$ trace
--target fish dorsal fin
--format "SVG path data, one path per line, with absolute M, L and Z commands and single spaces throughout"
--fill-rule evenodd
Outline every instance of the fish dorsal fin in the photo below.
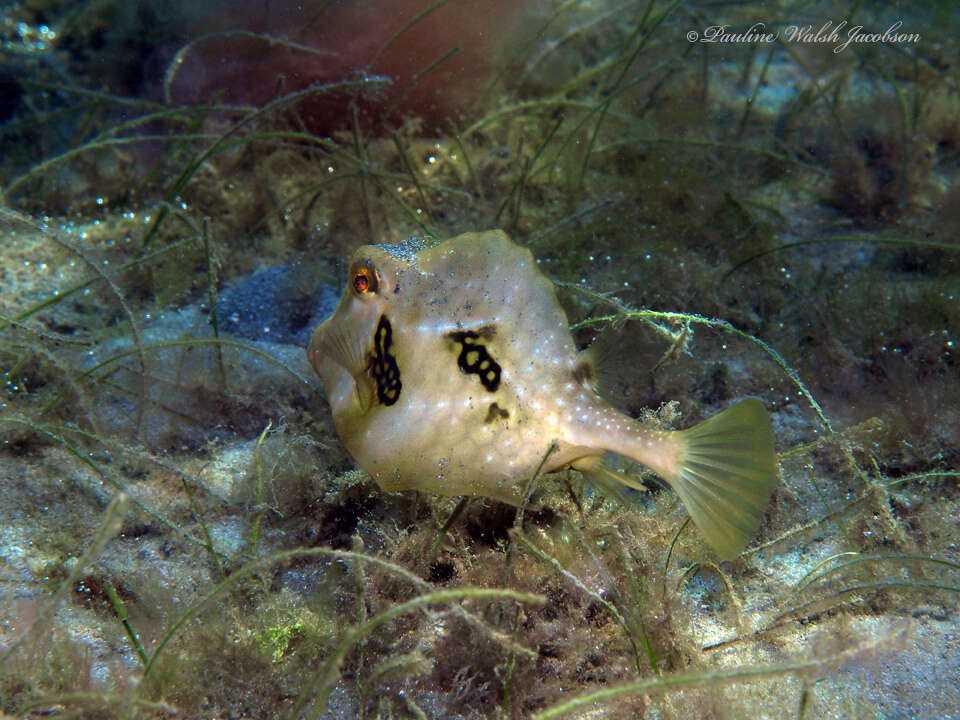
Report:
M 586 348 L 578 353 L 576 363 L 573 368 L 573 375 L 575 380 L 583 386 L 588 388 L 596 393 L 598 389 L 598 381 L 595 357 L 595 352 L 590 348 Z
M 624 410 L 625 402 L 628 392 L 636 392 L 638 381 L 641 382 L 650 376 L 637 373 L 638 364 L 642 369 L 646 364 L 641 360 L 639 364 L 634 345 L 625 348 L 622 334 L 613 328 L 605 328 L 598 333 L 591 344 L 585 349 L 579 355 L 592 366 L 593 378 L 590 387 L 599 396 L 618 409 Z

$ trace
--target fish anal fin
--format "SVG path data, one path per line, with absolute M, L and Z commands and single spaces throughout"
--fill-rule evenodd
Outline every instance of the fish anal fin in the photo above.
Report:
M 649 490 L 648 486 L 641 481 L 626 473 L 610 466 L 605 462 L 602 456 L 589 456 L 572 463 L 571 467 L 582 473 L 591 484 L 605 493 L 614 497 L 620 497 L 620 488 L 624 486 L 639 490 Z

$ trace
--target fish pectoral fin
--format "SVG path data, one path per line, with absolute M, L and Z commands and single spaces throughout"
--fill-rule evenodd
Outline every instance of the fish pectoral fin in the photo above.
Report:
M 761 401 L 755 398 L 749 398 L 689 429 L 670 434 L 678 449 L 678 460 L 675 473 L 665 478 L 678 494 L 707 543 L 724 559 L 732 559 L 744 550 L 749 539 L 758 530 L 778 477 L 778 465 L 770 419 Z
M 356 402 L 361 414 L 365 414 L 370 410 L 373 405 L 376 394 L 376 387 L 365 371 L 359 375 L 353 375 L 353 394 Z

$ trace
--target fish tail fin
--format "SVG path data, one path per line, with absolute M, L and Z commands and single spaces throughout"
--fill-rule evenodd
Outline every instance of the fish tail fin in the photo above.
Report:
M 670 439 L 676 443 L 677 453 L 672 472 L 664 477 L 677 493 L 706 541 L 722 558 L 732 559 L 742 552 L 750 538 L 758 530 L 778 477 L 778 465 L 770 419 L 761 401 L 755 398 L 748 398 L 691 428 L 670 434 Z

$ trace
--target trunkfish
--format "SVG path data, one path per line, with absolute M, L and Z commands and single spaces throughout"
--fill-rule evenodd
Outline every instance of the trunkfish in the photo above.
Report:
M 689 429 L 674 432 L 648 428 L 608 404 L 595 391 L 596 370 L 588 352 L 578 352 L 552 283 L 539 269 L 531 253 L 498 231 L 464 234 L 444 242 L 410 241 L 394 246 L 361 246 L 353 258 L 345 291 L 334 313 L 316 329 L 307 354 L 323 382 L 336 429 L 348 451 L 385 491 L 416 489 L 447 495 L 479 494 L 516 505 L 524 501 L 524 489 L 533 474 L 573 468 L 609 487 L 611 479 L 636 487 L 637 481 L 603 463 L 609 452 L 638 461 L 661 476 L 678 494 L 706 542 L 724 559 L 738 555 L 758 528 L 777 479 L 778 468 L 770 419 L 760 399 L 748 398 Z

